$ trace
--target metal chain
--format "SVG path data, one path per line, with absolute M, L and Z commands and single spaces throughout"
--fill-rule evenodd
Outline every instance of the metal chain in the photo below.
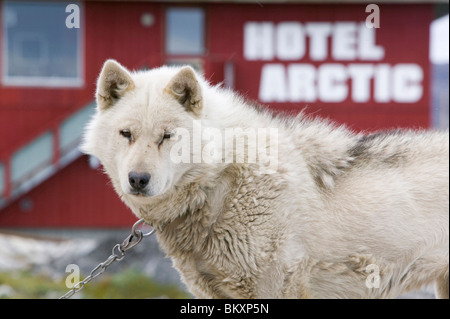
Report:
M 121 244 L 117 244 L 113 247 L 111 255 L 106 260 L 95 267 L 85 279 L 75 284 L 72 289 L 58 299 L 68 299 L 76 293 L 83 289 L 85 285 L 103 273 L 113 262 L 117 261 L 121 261 L 125 256 L 125 252 L 140 243 L 144 237 L 148 237 L 154 233 L 155 229 L 153 229 L 147 233 L 144 233 L 136 228 L 143 223 L 145 223 L 144 219 L 140 219 L 132 226 L 131 233 Z

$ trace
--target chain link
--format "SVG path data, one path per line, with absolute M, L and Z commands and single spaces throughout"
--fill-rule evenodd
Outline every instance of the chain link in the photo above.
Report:
M 153 229 L 147 233 L 143 233 L 142 231 L 137 229 L 141 224 L 145 223 L 144 219 L 140 219 L 132 226 L 131 233 L 121 244 L 117 244 L 113 247 L 111 255 L 103 262 L 97 265 L 90 273 L 85 279 L 75 284 L 72 289 L 58 299 L 67 299 L 71 297 L 78 292 L 83 289 L 85 285 L 103 273 L 110 265 L 116 261 L 121 261 L 125 256 L 126 251 L 132 248 L 141 242 L 144 237 L 147 237 L 153 234 L 155 230 Z

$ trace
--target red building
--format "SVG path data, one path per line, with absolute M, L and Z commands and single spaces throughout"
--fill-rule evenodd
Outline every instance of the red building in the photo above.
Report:
M 374 8 L 363 2 L 343 5 L 306 3 L 300 1 L 278 4 L 274 1 L 222 2 L 107 2 L 27 2 L 0 1 L 0 61 L 0 227 L 105 227 L 128 226 L 136 219 L 115 194 L 106 176 L 98 169 L 92 169 L 88 158 L 79 153 L 78 146 L 84 125 L 94 111 L 95 82 L 104 60 L 114 58 L 130 69 L 151 68 L 166 64 L 191 64 L 199 70 L 213 83 L 221 82 L 248 97 L 276 109 L 297 113 L 306 106 L 308 113 L 331 118 L 356 130 L 372 130 L 402 127 L 427 128 L 430 122 L 429 26 L 433 16 L 433 4 L 380 4 Z

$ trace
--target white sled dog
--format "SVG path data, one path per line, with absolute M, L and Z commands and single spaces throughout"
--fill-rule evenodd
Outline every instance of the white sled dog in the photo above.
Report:
M 392 298 L 426 284 L 436 283 L 437 297 L 449 298 L 449 133 L 401 130 L 363 135 L 320 119 L 313 119 L 301 114 L 295 117 L 271 114 L 268 110 L 249 104 L 233 92 L 210 84 L 190 67 L 163 67 L 147 71 L 130 72 L 114 60 L 107 60 L 104 65 L 97 83 L 97 112 L 87 127 L 82 149 L 99 159 L 119 196 L 138 218 L 143 218 L 156 228 L 158 241 L 180 273 L 189 290 L 198 298 Z

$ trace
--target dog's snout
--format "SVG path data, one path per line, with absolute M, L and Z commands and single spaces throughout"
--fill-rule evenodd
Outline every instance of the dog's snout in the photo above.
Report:
M 139 191 L 143 190 L 148 184 L 150 180 L 150 174 L 146 173 L 142 173 L 130 172 L 128 176 L 129 178 L 129 183 L 134 190 Z

